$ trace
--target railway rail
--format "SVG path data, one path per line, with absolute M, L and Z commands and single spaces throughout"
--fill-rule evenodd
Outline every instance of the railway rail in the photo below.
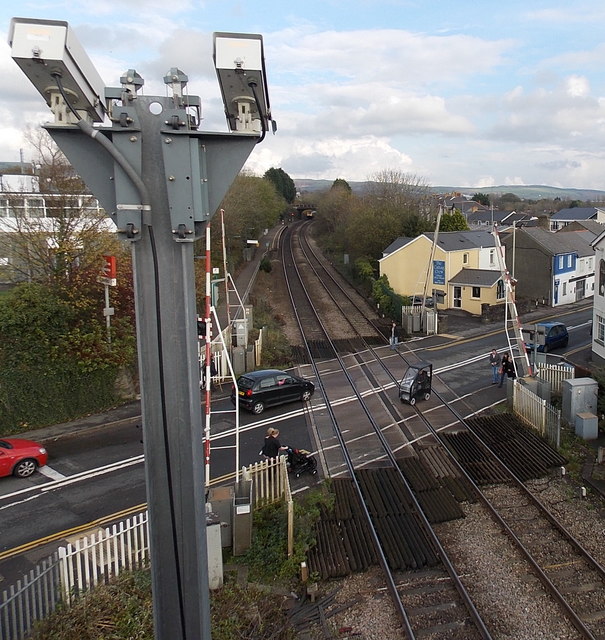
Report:
M 401 365 L 416 357 L 412 354 L 389 354 L 387 363 L 373 348 L 387 341 L 378 321 L 372 318 L 350 320 L 357 315 L 368 315 L 363 304 L 351 299 L 304 239 L 305 224 L 286 234 L 289 249 L 282 248 L 285 274 L 295 271 L 296 277 L 288 276 L 288 284 L 304 343 L 326 401 L 325 406 L 335 436 L 327 436 L 329 450 L 337 450 L 333 440 L 337 439 L 343 461 L 334 465 L 334 455 L 322 458 L 328 474 L 332 476 L 337 497 L 334 517 L 325 514 L 318 546 L 309 560 L 324 576 L 362 569 L 377 560 L 367 550 L 376 548 L 408 638 L 431 632 L 431 637 L 492 637 L 432 527 L 443 519 L 462 517 L 461 502 L 478 500 L 513 542 L 565 616 L 583 638 L 598 638 L 605 619 L 605 570 L 523 484 L 565 461 L 526 429 L 496 420 L 465 420 L 456 409 L 447 389 L 434 389 L 434 398 L 421 410 L 416 404 L 411 415 L 402 415 L 391 399 Z M 352 429 L 329 395 L 336 388 L 344 389 L 349 384 L 351 401 L 357 403 L 357 430 Z M 381 412 L 391 416 L 391 424 L 376 419 L 371 406 L 374 396 L 380 397 Z M 318 281 L 326 286 L 327 294 L 317 295 Z M 419 606 L 414 594 L 424 594 L 425 606 Z M 313 286 L 313 301 L 304 291 Z M 536 545 L 535 540 L 549 540 L 549 545 Z M 303 284 L 306 275 L 316 284 Z M 325 554 L 320 546 L 329 545 Z
M 393 603 L 397 610 L 407 637 L 412 638 L 429 633 L 434 637 L 454 638 L 453 631 L 468 639 L 491 637 L 458 575 L 453 567 L 411 489 L 380 429 L 348 371 L 348 367 L 304 288 L 300 265 L 307 265 L 289 244 L 283 248 L 284 271 L 298 324 L 313 365 L 319 385 L 326 399 L 326 407 L 350 478 L 349 485 L 355 490 L 348 493 L 347 508 L 355 515 L 349 519 L 352 525 L 351 531 L 357 532 L 357 523 L 362 521 L 367 535 L 361 546 L 374 549 L 384 574 Z M 354 448 L 357 461 L 361 453 L 353 440 L 347 438 L 328 397 L 322 374 L 316 363 L 318 350 L 313 348 L 322 342 L 321 357 L 328 357 L 339 364 L 341 377 L 347 380 L 365 416 L 365 423 L 375 435 L 374 446 L 382 450 L 382 456 L 391 472 L 388 477 L 383 469 L 363 469 L 363 464 L 355 463 L 349 449 Z M 398 591 L 396 571 L 407 570 L 411 563 L 413 568 L 440 567 L 437 582 L 443 584 L 446 577 L 452 588 L 441 592 L 446 599 L 436 610 L 447 610 L 449 614 L 446 622 L 441 615 L 437 620 L 417 612 Z M 352 322 L 346 321 L 350 330 L 338 331 L 359 339 L 359 334 Z M 409 579 L 420 582 L 420 574 L 409 574 Z M 329 298 L 338 306 L 334 293 Z M 338 508 L 345 508 L 345 502 L 340 502 Z M 376 330 L 370 322 L 371 331 L 376 335 Z

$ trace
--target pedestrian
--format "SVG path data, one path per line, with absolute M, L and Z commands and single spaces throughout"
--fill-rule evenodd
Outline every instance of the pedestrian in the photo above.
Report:
M 281 445 L 278 438 L 280 433 L 278 429 L 269 427 L 267 430 L 263 446 L 259 454 L 266 459 L 273 459 L 278 457 L 280 452 L 285 450 L 288 448 Z
M 395 321 L 393 321 L 391 326 L 390 345 L 391 350 L 396 350 L 398 344 L 399 338 L 399 334 L 397 325 Z
M 512 378 L 514 379 L 516 377 L 514 365 L 510 358 L 509 354 L 503 354 L 502 358 L 500 370 L 500 380 L 499 387 L 503 387 L 503 382 L 505 377 Z
M 496 349 L 495 348 L 491 350 L 489 358 L 489 362 L 492 368 L 492 384 L 497 384 L 499 381 L 500 374 L 501 358 Z

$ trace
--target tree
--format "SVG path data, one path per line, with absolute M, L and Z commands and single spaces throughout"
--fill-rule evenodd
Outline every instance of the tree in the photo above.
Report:
M 244 171 L 236 177 L 220 206 L 224 211 L 225 243 L 228 254 L 230 270 L 235 273 L 243 260 L 247 240 L 259 240 L 266 229 L 275 225 L 286 206 L 284 199 L 277 191 L 273 182 Z M 221 216 L 215 215 L 211 223 L 212 251 L 214 265 L 222 264 L 222 241 Z M 203 246 L 196 252 L 201 255 L 204 250 Z
M 0 238 L 0 255 L 10 259 L 5 275 L 20 283 L 0 300 L 0 415 L 14 425 L 59 423 L 113 405 L 119 400 L 115 387 L 118 374 L 125 366 L 134 371 L 136 350 L 132 272 L 129 250 L 118 241 L 111 222 L 99 208 L 69 164 L 43 131 L 30 137 L 37 153 L 36 173 L 43 187 L 41 193 L 24 192 L 5 195 L 8 215 L 2 219 L 6 231 Z M 115 312 L 108 337 L 104 314 L 104 286 L 97 281 L 103 267 L 102 255 L 116 255 L 118 263 L 118 285 L 112 288 L 111 303 Z M 3 423 L 2 430 L 11 426 Z
M 457 231 L 464 231 L 469 229 L 466 219 L 462 213 L 455 208 L 454 211 L 450 213 L 443 213 L 440 224 L 440 231 L 446 232 Z
M 346 247 L 354 259 L 366 256 L 375 262 L 379 259 L 384 249 L 399 236 L 425 231 L 432 227 L 435 211 L 429 188 L 422 178 L 396 170 L 384 170 L 371 176 L 363 195 L 351 201 L 350 211 L 346 217 L 346 223 L 343 230 Z
M 413 174 L 391 169 L 386 169 L 372 175 L 368 179 L 366 190 L 364 196 L 366 200 L 378 201 L 382 207 L 397 210 L 402 218 L 408 215 L 415 214 L 429 218 L 433 216 L 434 210 L 431 203 L 430 190 L 428 185 L 422 177 Z
M 62 292 L 44 284 L 24 283 L 13 288 L 0 299 L 0 431 L 7 433 L 15 432 L 22 428 L 62 422 L 115 405 L 121 399 L 114 385 L 120 368 L 133 365 L 136 351 L 133 327 L 124 316 L 115 319 L 111 345 L 107 340 L 102 314 L 90 314 L 85 305 L 78 305 L 62 296 Z
M 490 205 L 490 198 L 488 194 L 482 193 L 475 193 L 471 199 L 483 205 L 488 206 Z
M 350 186 L 346 180 L 339 178 L 332 183 L 331 189 L 332 191 L 339 190 L 343 190 L 349 193 L 349 194 L 353 192 Z
M 117 243 L 113 225 L 63 155 L 45 132 L 40 130 L 27 136 L 34 149 L 38 183 L 40 187 L 39 193 L 16 192 L 4 194 L 7 215 L 3 220 L 5 232 L 0 235 L 0 254 L 8 263 L 3 270 L 4 280 L 10 282 L 33 281 L 68 285 L 78 271 L 100 270 L 102 255 L 113 251 Z
M 280 168 L 271 168 L 266 171 L 263 177 L 267 180 L 273 183 L 278 194 L 280 194 L 288 204 L 292 204 L 296 197 L 296 188 L 294 182 L 287 173 Z
M 317 235 L 334 234 L 334 238 L 337 242 L 338 248 L 342 248 L 344 237 L 342 233 L 346 226 L 348 214 L 355 205 L 357 199 L 352 194 L 351 190 L 340 186 L 333 185 L 331 189 L 323 194 L 317 202 Z

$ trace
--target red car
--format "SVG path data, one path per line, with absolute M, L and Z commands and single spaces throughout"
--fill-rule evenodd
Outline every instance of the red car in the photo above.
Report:
M 22 478 L 28 477 L 33 474 L 38 467 L 46 464 L 48 458 L 48 454 L 45 448 L 39 443 L 30 440 L 20 439 L 6 438 L 0 440 L 0 477 L 12 475 Z

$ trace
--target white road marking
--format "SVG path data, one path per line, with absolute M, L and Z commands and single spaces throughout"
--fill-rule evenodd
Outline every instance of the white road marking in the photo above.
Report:
M 8 494 L 0 495 L 0 500 L 5 500 L 29 493 L 37 492 L 36 498 L 46 492 L 83 480 L 87 480 L 102 475 L 130 466 L 143 463 L 144 459 L 144 455 L 139 455 L 128 459 L 116 462 L 100 467 L 75 474 L 71 476 L 62 476 L 58 479 L 52 479 L 48 484 L 32 486 L 12 492 Z M 6 507 L 0 507 L 1 510 Z
M 38 471 L 43 475 L 53 480 L 61 480 L 66 478 L 66 476 L 47 465 L 45 465 L 38 468 Z

